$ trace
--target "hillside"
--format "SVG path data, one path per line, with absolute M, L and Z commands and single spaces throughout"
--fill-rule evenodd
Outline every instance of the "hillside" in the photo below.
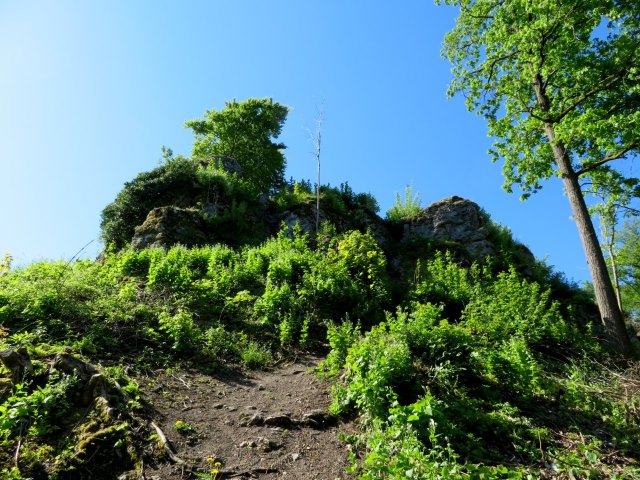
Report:
M 7 480 L 50 479 L 318 478 L 515 479 L 640 478 L 640 364 L 609 351 L 592 295 L 543 264 L 475 202 L 454 196 L 421 208 L 409 191 L 383 219 L 372 195 L 354 192 L 348 185 L 312 187 L 309 181 L 285 181 L 283 145 L 275 143 L 288 109 L 266 99 L 229 103 L 223 112 L 208 111 L 205 119 L 186 123 L 197 134 L 192 158 L 177 156 L 165 148 L 162 165 L 131 180 L 102 212 L 103 251 L 98 259 L 36 263 L 12 270 L 7 259 L 0 266 L 0 473 Z
M 204 221 L 200 234 L 174 221 L 171 232 L 159 221 L 152 244 L 108 249 L 98 261 L 40 262 L 0 276 L 3 373 L 0 426 L 4 478 L 282 478 L 442 478 L 633 478 L 638 475 L 640 382 L 636 364 L 615 357 L 597 342 L 597 320 L 590 297 L 539 262 L 473 202 L 456 197 L 443 200 L 399 221 L 385 221 L 375 214 L 371 197 L 356 195 L 347 188 L 323 190 L 323 229 L 315 235 L 313 194 L 297 182 L 276 195 L 274 201 L 252 203 L 264 220 L 251 240 L 251 229 L 229 228 L 220 233 L 221 220 L 207 221 L 192 205 L 184 205 Z M 192 238 L 225 237 L 229 244 L 167 246 L 184 232 Z M 244 217 L 220 214 L 228 226 L 253 217 L 247 205 Z M 149 204 L 145 224 L 162 207 Z M 150 228 L 135 227 L 134 240 Z M 271 237 L 269 227 L 279 222 L 280 230 Z

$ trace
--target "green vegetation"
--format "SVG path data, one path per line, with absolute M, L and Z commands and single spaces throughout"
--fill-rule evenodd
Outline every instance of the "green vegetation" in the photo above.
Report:
M 355 336 L 352 324 L 330 329 L 331 351 L 324 371 L 344 373 L 333 389 L 333 409 L 335 413 L 361 414 L 364 432 L 348 439 L 353 445 L 353 471 L 361 478 L 506 478 L 513 479 L 556 478 L 636 478 L 640 471 L 634 460 L 640 452 L 637 421 L 629 419 L 639 404 L 640 383 L 635 372 L 623 363 L 617 367 L 592 337 L 588 327 L 578 327 L 559 302 L 551 300 L 548 288 L 525 279 L 513 269 L 494 275 L 479 265 L 463 269 L 444 253 L 425 263 L 425 275 L 415 281 L 411 302 L 366 332 Z M 460 315 L 443 317 L 444 309 Z M 463 305 L 461 310 L 449 307 Z
M 196 134 L 193 158 L 176 157 L 166 148 L 162 165 L 130 181 L 101 215 L 106 248 L 98 261 L 42 262 L 12 269 L 10 255 L 0 261 L 0 408 L 0 473 L 7 478 L 114 478 L 114 474 L 141 468 L 150 441 L 163 435 L 144 431 L 151 408 L 142 385 L 132 377 L 137 373 L 187 367 L 205 374 L 231 368 L 264 369 L 305 350 L 327 355 L 317 373 L 332 382 L 332 412 L 357 421 L 357 433 L 344 439 L 350 446 L 353 474 L 358 478 L 528 479 L 541 478 L 637 478 L 640 474 L 640 367 L 628 358 L 621 358 L 607 350 L 591 296 L 539 261 L 504 228 L 480 211 L 481 227 L 496 255 L 474 259 L 459 241 L 418 237 L 402 240 L 398 230 L 420 212 L 420 203 L 410 186 L 383 220 L 377 217 L 378 203 L 370 194 L 357 194 L 346 184 L 320 187 L 323 223 L 316 233 L 314 189 L 309 181 L 282 181 L 281 145 L 273 144 L 286 115 L 286 108 L 265 100 L 230 104 L 221 112 L 208 111 L 206 120 L 188 122 Z M 133 247 L 132 238 L 160 207 L 182 209 L 201 221 L 201 235 L 155 248 Z M 636 288 L 637 225 L 627 228 L 619 257 L 620 271 L 629 288 Z M 239 151 L 229 151 L 236 120 L 248 131 L 254 121 L 263 132 Z M 181 418 L 172 427 L 190 440 L 200 433 Z M 220 464 L 212 456 L 206 471 L 195 473 L 201 478 L 217 478 Z M 240 177 L 226 162 L 232 155 L 249 175 Z M 17 368 L 3 359 L 15 354 L 20 361 Z M 243 155 L 261 157 L 265 162 L 250 163 Z
M 396 199 L 395 203 L 386 213 L 386 218 L 391 221 L 400 221 L 412 218 L 419 214 L 421 210 L 421 202 L 419 199 L 419 193 L 413 194 L 413 187 L 409 184 L 405 190 L 405 197 L 403 201 L 399 193 L 396 194 Z
M 11 270 L 0 276 L 1 349 L 25 346 L 35 363 L 35 379 L 49 357 L 65 350 L 111 366 L 104 372 L 126 391 L 125 407 L 133 412 L 143 408 L 144 391 L 118 367 L 123 357 L 135 356 L 135 368 L 166 368 L 179 362 L 210 372 L 224 364 L 264 369 L 292 351 L 330 349 L 320 371 L 334 382 L 332 407 L 335 413 L 361 417 L 362 433 L 346 439 L 353 445 L 353 471 L 361 478 L 534 478 L 571 473 L 576 478 L 631 478 L 640 472 L 631 459 L 640 455 L 637 415 L 639 383 L 630 363 L 616 362 L 596 340 L 590 324 L 574 319 L 573 311 L 589 304 L 586 294 L 565 283 L 543 265 L 529 265 L 507 230 L 494 225 L 493 238 L 502 248 L 501 257 L 476 263 L 425 240 L 422 250 L 400 244 L 392 249 L 404 257 L 400 271 L 390 270 L 388 257 L 371 234 L 353 230 L 340 233 L 329 223 L 315 237 L 283 225 L 278 234 L 256 246 L 232 247 L 227 245 L 108 251 L 100 261 L 42 262 Z M 80 433 L 70 434 L 64 416 L 78 408 L 68 401 L 77 381 L 73 376 L 53 375 L 42 386 L 27 378 L 7 388 L 0 404 L 0 453 L 8 465 L 18 442 L 21 446 L 20 463 L 4 473 L 22 479 L 48 464 L 50 473 L 71 468 L 69 445 L 83 440 Z M 362 209 L 361 197 L 344 188 L 323 190 L 328 204 L 337 210 Z M 126 448 L 134 444 L 131 423 L 109 423 L 94 430 Z M 278 197 L 290 207 L 313 196 L 299 183 Z M 189 436 L 189 425 L 176 425 L 176 429 Z M 391 284 L 407 285 L 402 291 L 391 290 Z
M 193 149 L 193 158 L 210 160 L 222 157 L 228 157 L 238 162 L 240 167 L 242 180 L 248 188 L 257 193 L 268 193 L 274 191 L 284 183 L 284 171 L 286 163 L 282 150 L 287 147 L 283 144 L 277 144 L 273 142 L 280 134 L 288 113 L 288 108 L 269 99 L 249 99 L 243 102 L 232 101 L 225 104 L 225 108 L 220 111 L 210 110 L 205 113 L 205 119 L 186 121 L 186 126 L 192 129 L 196 137 Z
M 0 258 L 0 274 L 9 271 L 11 267 L 12 259 L 11 255 L 7 254 L 6 252 L 2 258 Z
M 249 368 L 266 368 L 293 348 L 318 348 L 325 340 L 327 324 L 340 322 L 349 315 L 371 325 L 383 317 L 383 310 L 389 307 L 388 280 L 385 257 L 371 235 L 354 231 L 326 238 L 324 242 L 313 242 L 298 229 L 289 230 L 285 226 L 278 235 L 259 246 L 236 249 L 221 245 L 190 249 L 179 246 L 169 249 L 124 250 L 105 254 L 103 261 L 43 262 L 16 269 L 0 277 L 0 301 L 1 349 L 25 347 L 40 369 L 54 355 L 65 350 L 104 363 L 117 365 L 123 357 L 134 356 L 136 368 L 158 368 L 185 362 L 205 371 L 212 371 L 223 363 L 243 365 Z M 65 422 L 68 409 L 77 410 L 76 404 L 67 403 L 66 392 L 74 391 L 74 377 L 49 375 L 44 386 L 37 384 L 37 372 L 12 386 L 8 383 L 6 393 L 0 397 L 0 454 L 7 464 L 17 444 L 22 445 L 20 471 L 27 476 L 36 467 L 25 460 L 40 451 L 44 463 L 55 463 L 54 471 L 64 471 L 69 427 Z M 120 384 L 128 399 L 128 408 L 140 408 L 140 388 L 117 368 L 110 367 L 104 372 Z M 128 428 L 119 427 L 119 438 L 130 434 Z
M 640 321 L 640 264 L 637 262 L 640 257 L 640 220 L 635 218 L 626 222 L 624 226 L 618 235 L 617 240 L 619 246 L 616 250 L 615 254 L 615 261 L 617 265 L 619 280 L 621 288 L 622 304 L 623 308 L 628 312 L 634 322 Z
M 170 150 L 164 150 L 164 164 L 152 170 L 139 174 L 133 181 L 127 182 L 114 201 L 103 209 L 101 222 L 102 238 L 109 250 L 119 250 L 130 244 L 137 226 L 142 225 L 150 211 L 158 207 L 170 206 L 200 209 L 202 217 L 209 227 L 205 233 L 218 234 L 218 241 L 240 242 L 247 241 L 261 234 L 259 229 L 251 230 L 251 215 L 247 215 L 247 211 L 256 208 L 257 200 L 234 175 L 226 171 L 214 162 L 199 161 L 178 156 L 174 157 Z M 224 236 L 227 230 L 234 231 L 234 236 Z M 206 214 L 207 210 L 215 210 L 215 215 Z

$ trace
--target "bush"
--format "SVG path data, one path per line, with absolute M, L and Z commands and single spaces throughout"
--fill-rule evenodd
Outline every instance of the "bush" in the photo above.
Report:
M 411 358 L 411 353 L 406 343 L 399 336 L 391 334 L 387 329 L 385 323 L 375 327 L 349 349 L 345 362 L 346 374 L 344 385 L 337 387 L 334 392 L 333 412 L 343 412 L 353 407 L 373 417 L 383 417 L 389 406 L 403 390 L 411 389 L 415 375 Z
M 559 302 L 550 301 L 550 291 L 544 289 L 538 284 L 521 279 L 512 268 L 511 271 L 499 273 L 494 281 L 485 287 L 476 289 L 463 314 L 466 325 L 479 334 L 486 335 L 489 340 L 498 342 L 513 336 L 525 339 L 528 344 L 544 342 L 574 344 L 580 336 L 575 328 L 569 325 L 561 315 Z
M 397 222 L 409 219 L 418 215 L 421 210 L 421 202 L 419 198 L 419 193 L 413 194 L 412 186 L 408 185 L 405 190 L 405 196 L 404 201 L 398 192 L 396 195 L 396 199 L 395 203 L 386 213 L 386 217 L 388 220 Z
M 475 284 L 480 276 L 479 268 L 474 264 L 471 269 L 464 268 L 455 262 L 452 254 L 448 250 L 444 253 L 437 251 L 432 258 L 425 261 L 418 260 L 415 271 L 414 286 L 407 296 L 408 299 L 424 303 L 428 302 L 441 305 L 446 309 L 445 314 L 451 320 L 458 320 L 462 311 L 471 298 Z
M 197 181 L 197 166 L 195 162 L 182 157 L 176 157 L 169 162 L 148 172 L 140 173 L 134 180 L 126 183 L 123 189 L 112 203 L 106 206 L 102 213 L 101 228 L 103 241 L 106 246 L 119 250 L 126 246 L 132 239 L 135 227 L 142 224 L 151 210 L 156 207 L 171 205 L 186 207 L 191 205 L 192 199 L 196 198 L 203 192 Z
M 345 363 L 349 349 L 360 337 L 360 327 L 358 324 L 354 325 L 348 318 L 340 323 L 330 322 L 327 327 L 327 338 L 331 349 L 325 361 L 319 365 L 318 371 L 323 372 L 329 375 L 336 375 L 343 367 Z
M 512 338 L 494 346 L 494 348 L 484 352 L 483 365 L 488 376 L 494 380 L 496 385 L 508 394 L 529 397 L 538 392 L 540 379 L 540 367 L 523 338 Z
M 263 369 L 268 367 L 273 363 L 273 358 L 270 350 L 262 344 L 252 341 L 248 341 L 242 348 L 240 354 L 243 363 L 247 368 L 256 369 Z
M 198 351 L 197 346 L 201 338 L 201 332 L 195 324 L 191 315 L 187 311 L 179 310 L 174 315 L 164 312 L 159 315 L 158 321 L 160 331 L 165 332 L 172 342 L 172 348 L 177 351 L 183 352 L 190 351 Z

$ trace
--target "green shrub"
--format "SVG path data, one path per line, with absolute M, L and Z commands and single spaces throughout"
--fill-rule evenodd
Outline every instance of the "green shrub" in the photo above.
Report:
M 307 204 L 315 200 L 315 191 L 312 187 L 310 181 L 293 181 L 293 179 L 287 183 L 273 195 L 271 200 L 276 204 L 281 211 L 283 211 L 302 204 Z
M 199 196 L 202 190 L 197 181 L 197 164 L 191 160 L 181 157 L 175 157 L 169 162 L 148 172 L 140 173 L 134 180 L 126 183 L 123 189 L 112 203 L 106 206 L 102 213 L 101 227 L 104 244 L 119 250 L 131 241 L 136 227 L 142 224 L 151 210 L 156 207 L 171 205 L 184 206 L 190 206 L 191 200 Z
M 123 276 L 129 276 L 147 278 L 149 274 L 150 265 L 158 263 L 160 257 L 164 257 L 165 252 L 159 249 L 145 249 L 141 251 L 136 251 L 128 249 L 118 253 L 116 262 L 119 270 L 119 274 Z
M 494 345 L 491 349 L 487 350 L 482 361 L 488 375 L 495 380 L 495 384 L 509 394 L 515 394 L 525 397 L 531 396 L 539 390 L 540 374 L 541 369 L 523 338 L 515 337 Z
M 159 330 L 166 333 L 171 341 L 173 349 L 181 352 L 192 351 L 197 351 L 197 346 L 201 338 L 201 332 L 195 324 L 191 315 L 187 311 L 179 310 L 174 315 L 164 312 L 160 314 L 158 320 L 159 326 Z
M 360 325 L 352 323 L 348 318 L 339 323 L 330 322 L 327 327 L 327 339 L 331 348 L 325 360 L 318 366 L 318 371 L 324 372 L 330 375 L 336 375 L 343 367 L 345 363 L 349 349 L 360 337 Z
M 279 329 L 279 334 L 280 344 L 283 349 L 287 347 L 298 345 L 302 347 L 309 347 L 310 337 L 309 337 L 311 322 L 309 315 L 300 314 L 295 316 L 288 315 L 280 322 Z
M 343 385 L 336 388 L 334 392 L 334 402 L 331 408 L 337 412 L 343 412 L 353 407 L 372 416 L 383 416 L 391 402 L 404 390 L 412 388 L 415 375 L 412 364 L 411 353 L 406 343 L 398 336 L 390 334 L 385 324 L 375 327 L 349 349 L 345 363 L 346 377 Z
M 46 385 L 31 390 L 27 384 L 21 383 L 15 385 L 12 392 L 0 405 L 0 442 L 5 442 L 17 436 L 23 437 L 28 435 L 41 438 L 45 438 L 60 428 L 60 420 L 66 416 L 71 406 L 69 402 L 69 393 L 77 383 L 77 378 L 70 376 L 59 378 L 53 374 Z
M 446 310 L 445 315 L 452 320 L 458 320 L 465 306 L 471 298 L 476 283 L 481 274 L 478 266 L 474 264 L 470 269 L 462 267 L 456 263 L 450 251 L 443 253 L 439 251 L 426 261 L 417 261 L 414 278 L 414 286 L 407 297 L 412 300 L 416 300 L 423 303 L 428 302 L 442 305 Z
M 241 360 L 244 366 L 251 369 L 264 369 L 270 366 L 273 362 L 273 357 L 269 348 L 255 341 L 247 341 L 242 347 L 240 352 Z
M 192 278 L 190 268 L 189 270 L 187 260 L 190 255 L 189 251 L 185 247 L 177 246 L 170 249 L 167 254 L 161 257 L 155 257 L 149 268 L 148 287 L 155 287 L 157 288 L 168 287 L 176 291 L 185 291 L 192 283 Z
M 223 326 L 209 327 L 204 333 L 205 352 L 214 359 L 232 359 L 239 354 L 239 350 L 236 337 L 230 332 L 225 330 Z
M 413 189 L 412 185 L 407 185 L 405 192 L 405 196 L 404 201 L 398 192 L 396 195 L 396 200 L 394 205 L 386 212 L 386 218 L 391 221 L 401 221 L 409 219 L 418 215 L 421 210 L 421 202 L 419 198 L 419 193 L 413 194 Z
M 93 312 L 94 307 L 93 303 L 101 296 L 101 287 L 97 273 L 99 269 L 90 261 L 79 261 L 74 263 L 54 262 L 38 262 L 21 269 L 17 269 L 0 277 L 0 318 L 4 319 L 4 326 L 17 330 L 37 331 L 41 334 L 50 335 L 54 338 L 63 338 L 72 333 L 83 331 Z
M 542 342 L 556 342 L 571 344 L 579 338 L 577 331 L 566 322 L 561 314 L 559 302 L 550 301 L 550 291 L 544 289 L 538 284 L 521 279 L 514 269 L 499 273 L 494 281 L 485 287 L 476 289 L 470 301 L 463 312 L 463 317 L 467 326 L 479 334 L 486 335 L 491 341 L 499 341 L 514 336 L 523 338 L 530 344 Z
M 281 286 L 267 289 L 263 295 L 255 302 L 254 311 L 260 321 L 266 324 L 277 325 L 286 317 L 294 313 L 299 313 L 297 308 L 298 304 L 296 296 L 287 283 Z
M 360 208 L 364 209 L 373 214 L 379 213 L 380 208 L 379 204 L 376 198 L 372 194 L 368 193 L 360 193 L 355 195 L 354 200 L 355 205 Z

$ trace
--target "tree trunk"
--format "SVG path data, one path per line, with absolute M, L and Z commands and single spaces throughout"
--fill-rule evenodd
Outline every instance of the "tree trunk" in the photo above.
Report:
M 321 147 L 321 135 L 320 126 L 319 124 L 317 134 L 316 154 L 317 166 L 317 177 L 316 200 L 316 235 L 319 235 L 320 203 L 321 169 L 320 157 Z
M 557 141 L 554 127 L 550 122 L 546 122 L 544 126 L 545 133 L 551 145 L 555 160 L 558 166 L 571 207 L 574 219 L 577 225 L 591 274 L 595 295 L 601 318 L 610 346 L 618 352 L 629 355 L 633 352 L 623 317 L 617 302 L 616 296 L 611 282 L 602 250 L 597 235 L 578 181 L 578 177 L 571 164 L 569 156 L 561 142 Z
M 615 216 L 614 214 L 610 225 L 608 224 L 608 220 L 603 222 L 605 233 L 603 235 L 607 242 L 607 248 L 610 260 L 610 262 L 613 285 L 619 309 L 623 313 L 623 308 L 617 262 L 615 258 L 616 255 L 614 250 L 615 242 L 615 226 Z M 611 232 L 609 236 L 609 227 Z
M 601 247 L 578 180 L 578 176 L 572 166 L 570 157 L 563 143 L 557 140 L 553 121 L 548 120 L 544 122 L 544 131 L 552 149 L 555 161 L 561 174 L 564 186 L 579 233 L 589 267 L 595 295 L 607 341 L 612 349 L 626 355 L 631 355 L 632 348 L 623 317 L 619 308 Z M 538 74 L 533 77 L 532 82 L 539 108 L 545 112 L 550 112 L 550 101 L 545 89 L 541 76 Z

